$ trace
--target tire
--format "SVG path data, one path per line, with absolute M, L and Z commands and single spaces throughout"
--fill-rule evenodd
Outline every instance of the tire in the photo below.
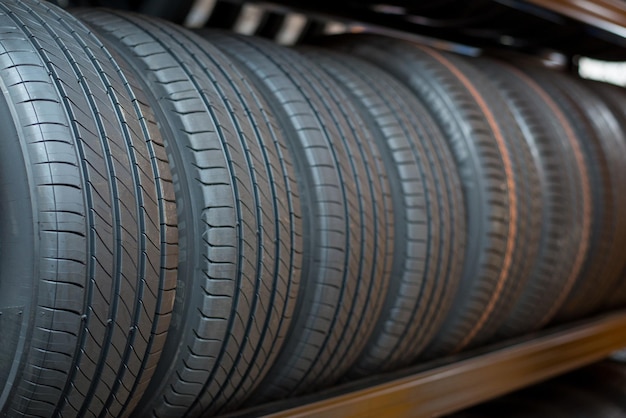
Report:
M 555 101 L 574 129 L 585 154 L 591 185 L 593 206 L 592 211 L 592 229 L 588 254 L 579 279 L 555 317 L 556 322 L 565 322 L 582 318 L 601 309 L 606 295 L 617 288 L 623 261 L 624 235 L 623 228 L 625 219 L 617 213 L 626 195 L 619 195 L 619 183 L 623 177 L 622 170 L 626 167 L 621 167 L 619 161 L 622 157 L 623 148 L 613 129 L 617 124 L 614 118 L 604 104 L 588 91 L 583 88 L 580 82 L 547 69 L 523 64 L 521 68 L 541 86 Z
M 464 261 L 466 236 L 465 211 L 461 186 L 451 153 L 441 132 L 420 102 L 397 81 L 380 69 L 365 61 L 339 52 L 319 49 L 305 49 L 305 53 L 317 63 L 343 87 L 374 134 L 374 139 L 381 152 L 390 181 L 393 200 L 395 225 L 394 236 L 395 254 L 391 276 L 392 280 L 383 309 L 378 318 L 375 331 L 351 372 L 351 376 L 363 376 L 412 364 L 431 341 L 450 307 L 457 288 Z
M 609 84 L 597 82 L 591 82 L 587 81 L 588 88 L 597 94 L 609 108 L 615 118 L 619 123 L 617 135 L 621 138 L 624 143 L 626 136 L 626 111 L 623 104 L 626 100 L 626 93 L 623 87 L 618 87 Z M 609 293 L 602 296 L 602 309 L 609 309 L 622 308 L 626 306 L 626 265 L 620 274 L 621 279 L 618 281 L 618 285 L 609 289 Z M 626 180 L 622 179 L 615 182 L 618 186 L 623 185 Z M 626 251 L 622 251 L 623 256 L 626 260 Z M 625 165 L 626 161 L 621 164 Z
M 625 251 L 626 247 L 626 219 L 621 208 L 626 207 L 626 152 L 625 129 L 623 111 L 619 111 L 623 104 L 614 109 L 580 78 L 567 77 L 562 80 L 564 90 L 575 101 L 586 104 L 584 108 L 585 113 L 600 139 L 600 151 L 605 159 L 609 172 L 609 181 L 605 183 L 613 198 L 613 217 L 609 227 L 612 233 L 607 263 L 604 267 L 604 271 L 600 279 L 603 283 L 605 291 L 599 295 L 597 302 L 593 303 L 587 291 L 591 289 L 597 289 L 594 283 L 598 278 L 591 278 L 588 287 L 578 295 L 572 295 L 589 304 L 589 308 L 580 314 L 584 315 L 600 312 L 610 307 L 615 297 L 619 298 L 623 296 L 624 286 L 622 281 L 624 269 L 626 265 Z M 579 89 L 573 88 L 574 83 Z
M 113 12 L 83 11 L 79 16 L 94 27 L 143 78 L 151 106 L 159 116 L 173 168 L 180 222 L 181 256 L 179 266 L 180 291 L 175 302 L 173 325 L 153 380 L 134 415 L 140 417 L 194 417 L 214 414 L 235 408 L 244 401 L 264 377 L 282 346 L 293 315 L 301 276 L 303 247 L 300 202 L 292 164 L 280 130 L 259 93 L 224 54 L 194 33 L 159 20 Z
M 312 61 L 294 51 L 263 40 L 210 32 L 205 34 L 214 44 L 237 60 L 255 80 L 271 104 L 289 139 L 289 147 L 295 158 L 301 189 L 306 191 L 304 213 L 307 242 L 304 255 L 303 282 L 295 319 L 290 330 L 288 340 L 267 377 L 253 398 L 256 403 L 314 390 L 331 385 L 345 374 L 357 359 L 372 333 L 388 287 L 393 259 L 393 216 L 388 183 L 380 156 L 372 140 L 371 134 L 341 89 Z
M 426 106 L 446 136 L 460 174 L 467 213 L 468 239 L 461 285 L 455 296 L 452 308 L 434 340 L 424 355 L 429 358 L 439 357 L 483 344 L 492 339 L 512 308 L 528 277 L 528 268 L 537 253 L 537 241 L 540 212 L 531 210 L 538 192 L 537 171 L 529 151 L 513 118 L 502 101 L 479 73 L 457 57 L 405 42 L 372 36 L 338 38 L 336 42 L 340 48 L 370 61 L 391 73 L 411 89 Z
M 501 340 L 538 330 L 550 322 L 562 305 L 579 278 L 588 249 L 591 230 L 591 194 L 588 174 L 583 153 L 573 130 L 566 117 L 550 97 L 529 77 L 515 67 L 486 58 L 470 60 L 474 66 L 480 69 L 499 91 L 519 124 L 539 168 L 542 195 L 538 197 L 544 204 L 538 255 L 522 294 L 498 333 Z
M 1 85 L 0 116 L 6 136 L 0 144 L 0 303 L 2 338 L 0 345 L 0 415 L 9 417 L 120 416 L 134 405 L 153 373 L 152 365 L 158 361 L 167 334 L 176 288 L 177 238 L 173 185 L 162 140 L 154 117 L 136 81 L 86 27 L 58 7 L 38 1 L 7 1 L 0 3 L 0 23 L 4 29 L 0 44 Z

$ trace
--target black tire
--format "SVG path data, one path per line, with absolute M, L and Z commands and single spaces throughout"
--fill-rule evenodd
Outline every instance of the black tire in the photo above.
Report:
M 302 190 L 306 191 L 304 213 L 306 237 L 302 287 L 297 314 L 291 328 L 288 340 L 270 373 L 254 397 L 257 402 L 318 389 L 331 384 L 341 378 L 357 359 L 373 330 L 387 290 L 393 255 L 393 216 L 388 183 L 380 157 L 369 131 L 341 89 L 311 60 L 293 51 L 263 40 L 216 33 L 206 33 L 210 40 L 225 52 L 237 59 L 254 78 L 270 102 L 290 141 L 289 146 L 296 161 Z
M 453 158 L 442 133 L 421 103 L 402 85 L 382 70 L 363 60 L 336 51 L 305 49 L 306 53 L 337 81 L 343 87 L 374 134 L 374 139 L 381 152 L 390 181 L 394 207 L 395 230 L 394 235 L 395 254 L 390 285 L 384 307 L 377 320 L 376 329 L 350 375 L 366 375 L 396 368 L 413 363 L 434 336 L 451 305 L 458 285 L 464 261 L 466 236 L 465 209 L 460 181 Z
M 592 229 L 588 253 L 580 277 L 554 319 L 560 323 L 584 317 L 601 309 L 606 295 L 619 287 L 620 272 L 624 262 L 623 252 L 625 235 L 624 228 L 625 217 L 619 215 L 619 208 L 623 207 L 626 193 L 620 192 L 619 183 L 626 184 L 622 173 L 626 166 L 620 162 L 626 152 L 613 129 L 617 124 L 614 117 L 603 103 L 589 91 L 583 88 L 580 82 L 550 70 L 532 65 L 521 65 L 522 69 L 538 83 L 555 101 L 574 129 L 585 154 L 591 185 L 593 206 L 592 211 Z
M 153 373 L 165 341 L 175 295 L 177 254 L 177 237 L 173 187 L 164 146 L 153 115 L 136 81 L 85 26 L 62 10 L 48 3 L 33 1 L 5 1 L 0 4 L 0 24 L 4 28 L 0 43 L 0 81 L 4 98 L 0 99 L 0 116 L 5 136 L 0 144 L 0 304 L 2 336 L 0 346 L 0 415 L 8 417 L 117 416 L 134 405 Z
M 525 138 L 533 152 L 540 175 L 540 187 L 542 194 L 539 198 L 543 203 L 543 223 L 538 255 L 522 294 L 499 332 L 499 337 L 503 339 L 537 330 L 551 321 L 578 280 L 588 250 L 591 224 L 591 195 L 589 179 L 583 153 L 573 130 L 565 116 L 551 98 L 529 77 L 515 67 L 486 58 L 470 60 L 473 65 L 481 70 L 501 93 L 521 128 Z
M 623 115 L 623 102 L 619 101 L 619 107 L 613 108 L 597 94 L 597 89 L 593 88 L 577 77 L 567 77 L 562 79 L 563 89 L 574 101 L 585 104 L 584 108 L 585 114 L 600 139 L 600 151 L 603 155 L 609 171 L 609 180 L 605 185 L 611 192 L 613 217 L 604 219 L 612 233 L 609 244 L 610 250 L 608 261 L 600 278 L 590 277 L 589 283 L 585 289 L 580 289 L 578 295 L 571 295 L 587 304 L 589 308 L 580 314 L 584 315 L 600 312 L 612 306 L 611 302 L 624 296 L 623 272 L 626 265 L 626 217 L 623 210 L 626 205 L 626 127 Z M 590 300 L 588 291 L 592 289 L 598 290 L 596 283 L 599 279 L 603 284 L 604 292 L 598 295 L 598 301 Z M 575 84 L 579 89 L 573 88 Z
M 263 99 L 225 55 L 194 33 L 159 20 L 110 12 L 84 11 L 79 15 L 95 28 L 142 77 L 147 90 L 151 91 L 150 104 L 159 116 L 173 168 L 180 222 L 181 257 L 179 267 L 180 290 L 175 305 L 173 325 L 153 380 L 135 414 L 139 417 L 193 417 L 209 415 L 233 408 L 242 403 L 261 381 L 281 348 L 294 311 L 300 278 L 303 246 L 299 197 L 292 165 L 281 134 Z
M 513 118 L 500 98 L 481 74 L 457 57 L 402 41 L 373 36 L 339 37 L 335 42 L 343 49 L 377 64 L 394 75 L 408 86 L 426 106 L 445 134 L 459 170 L 466 204 L 468 232 L 467 252 L 460 287 L 452 307 L 436 338 L 425 353 L 425 357 L 438 357 L 484 343 L 492 338 L 512 308 L 528 277 L 528 269 L 537 252 L 537 242 L 540 211 L 532 212 L 538 185 L 537 171 L 529 151 Z
M 619 87 L 604 83 L 587 81 L 589 88 L 601 97 L 604 103 L 608 106 L 616 120 L 620 123 L 616 128 L 618 136 L 622 142 L 626 142 L 626 107 L 623 106 L 626 101 L 626 91 L 623 87 Z M 609 289 L 609 293 L 602 296 L 602 309 L 609 309 L 622 308 L 626 306 L 626 266 L 624 266 L 620 275 L 621 279 L 618 282 L 617 286 Z M 616 180 L 615 185 L 624 187 L 626 179 L 622 178 Z M 626 248 L 623 247 L 622 255 L 626 261 Z M 622 166 L 626 166 L 626 161 L 622 161 Z

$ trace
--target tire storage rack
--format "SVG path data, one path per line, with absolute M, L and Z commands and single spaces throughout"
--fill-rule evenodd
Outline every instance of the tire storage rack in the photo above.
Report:
M 291 49 L 267 40 L 209 28 L 192 31 L 148 14 L 180 20 L 194 4 L 155 1 L 117 2 L 142 13 L 90 7 L 66 11 L 46 1 L 2 0 L 0 12 L 0 417 L 51 417 L 356 416 L 443 416 L 602 360 L 626 345 L 626 90 L 547 68 L 535 56 L 546 48 L 563 53 L 571 73 L 578 55 L 617 60 L 626 58 L 626 5 L 606 0 L 586 10 L 584 1 L 476 1 L 459 16 L 450 15 L 466 2 L 451 0 L 412 2 L 278 2 L 280 7 L 366 26 L 366 33 L 308 37 Z M 470 49 L 430 40 L 421 36 L 472 43 Z M 474 53 L 470 57 L 433 48 L 432 43 Z M 542 40 L 535 35 L 557 28 L 566 34 Z M 523 18 L 538 24 L 537 33 L 513 22 Z

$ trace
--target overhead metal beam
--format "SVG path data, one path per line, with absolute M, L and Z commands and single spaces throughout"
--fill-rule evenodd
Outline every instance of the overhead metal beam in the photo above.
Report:
M 527 0 L 527 2 L 555 12 L 622 37 L 626 39 L 626 3 L 622 0 Z

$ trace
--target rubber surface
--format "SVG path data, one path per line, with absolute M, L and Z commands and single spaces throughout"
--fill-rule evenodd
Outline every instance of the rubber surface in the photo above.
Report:
M 515 67 L 487 58 L 467 60 L 483 72 L 500 92 L 517 120 L 539 168 L 541 196 L 537 197 L 543 202 L 542 231 L 538 255 L 522 294 L 498 334 L 500 339 L 521 335 L 541 328 L 551 321 L 577 281 L 588 250 L 591 224 L 591 195 L 589 179 L 583 153 L 573 130 L 566 117 L 547 93 L 542 90 L 533 80 Z
M 173 326 L 155 376 L 135 414 L 139 417 L 194 417 L 214 414 L 236 407 L 259 385 L 282 346 L 293 315 L 301 275 L 303 246 L 299 196 L 291 161 L 280 130 L 259 93 L 224 54 L 194 33 L 162 21 L 111 12 L 83 11 L 80 16 L 93 25 L 144 78 L 145 85 L 153 94 L 150 102 L 161 118 L 175 177 L 177 204 L 180 218 L 181 256 L 179 268 L 180 291 L 175 306 Z
M 588 312 L 584 311 L 580 314 L 585 315 L 602 311 L 610 307 L 612 299 L 624 290 L 623 277 L 623 272 L 626 265 L 625 251 L 626 247 L 626 218 L 622 209 L 626 204 L 626 142 L 623 113 L 617 109 L 613 110 L 595 91 L 580 78 L 563 78 L 564 90 L 573 100 L 586 103 L 585 112 L 601 141 L 601 151 L 606 159 L 610 175 L 609 181 L 606 185 L 610 188 L 613 196 L 613 207 L 614 213 L 611 224 L 612 234 L 610 245 L 609 261 L 605 268 L 603 275 L 600 279 L 604 283 L 605 290 L 603 294 L 599 295 L 599 299 L 594 305 L 585 295 L 580 298 L 591 305 Z M 569 85 L 570 80 L 580 86 L 580 93 Z M 589 288 L 598 289 L 593 284 L 597 279 L 591 278 Z M 583 294 L 587 295 L 587 290 L 582 290 Z
M 528 65 L 522 67 L 553 99 L 568 118 L 584 151 L 590 178 L 593 204 L 592 213 L 592 229 L 588 253 L 580 276 L 555 319 L 560 322 L 581 318 L 600 310 L 606 294 L 615 290 L 618 284 L 624 260 L 622 252 L 624 235 L 623 230 L 624 217 L 617 215 L 626 195 L 621 190 L 624 165 L 619 162 L 624 154 L 617 151 L 624 147 L 616 135 L 616 120 L 607 107 L 590 92 L 584 88 L 580 80 L 573 79 L 546 69 Z
M 465 209 L 460 182 L 452 156 L 442 133 L 421 103 L 403 86 L 384 71 L 365 61 L 336 51 L 309 48 L 304 51 L 339 83 L 345 89 L 374 134 L 374 139 L 380 150 L 390 179 L 395 215 L 395 252 L 391 285 L 374 333 L 351 372 L 352 376 L 366 375 L 396 368 L 413 363 L 433 337 L 451 306 L 458 285 L 464 261 L 466 236 Z
M 584 284 L 572 295 L 568 305 L 564 308 L 563 317 L 568 317 L 567 309 L 576 310 L 576 316 L 590 315 L 610 306 L 610 300 L 619 295 L 619 289 L 623 291 L 622 274 L 626 260 L 623 253 L 626 246 L 626 220 L 621 209 L 626 203 L 626 145 L 623 128 L 619 125 L 623 118 L 618 119 L 616 113 L 612 113 L 609 107 L 590 89 L 583 85 L 582 81 L 565 79 L 563 83 L 563 88 L 574 101 L 585 103 L 584 111 L 600 142 L 599 153 L 602 159 L 603 168 L 608 170 L 608 175 L 605 179 L 604 185 L 612 197 L 612 201 L 607 205 L 603 223 L 607 226 L 606 235 L 599 239 L 608 241 L 606 245 L 611 250 L 606 254 L 607 258 L 599 277 L 587 273 Z M 573 88 L 574 83 L 580 86 L 580 90 Z
M 253 398 L 258 402 L 313 390 L 330 385 L 343 376 L 356 360 L 374 329 L 389 283 L 393 251 L 393 222 L 388 183 L 380 156 L 371 138 L 371 134 L 341 89 L 312 61 L 294 51 L 262 40 L 218 33 L 207 33 L 208 38 L 225 52 L 236 58 L 254 78 L 268 99 L 286 132 L 290 148 L 296 159 L 303 197 L 306 242 L 303 272 L 303 285 L 294 322 L 285 345 L 270 373 Z
M 616 127 L 618 136 L 622 142 L 626 142 L 626 109 L 623 104 L 626 102 L 626 93 L 623 87 L 619 87 L 604 83 L 586 81 L 588 87 L 602 99 L 604 103 L 610 110 L 615 118 L 620 124 Z M 602 296 L 603 304 L 603 309 L 609 309 L 620 308 L 626 306 L 626 265 L 621 274 L 621 278 L 616 286 L 608 289 L 608 293 Z M 626 248 L 622 253 L 626 260 Z M 622 179 L 622 186 L 624 180 Z
M 468 238 L 466 260 L 459 291 L 447 318 L 434 341 L 426 352 L 426 357 L 438 357 L 489 341 L 506 318 L 528 277 L 528 269 L 537 252 L 537 212 L 530 211 L 538 186 L 536 166 L 512 116 L 494 90 L 479 73 L 457 57 L 405 42 L 372 36 L 346 37 L 336 38 L 341 48 L 377 64 L 403 81 L 425 104 L 445 134 L 459 170 L 467 209 Z
M 15 203 L 3 202 L 1 234 L 3 245 L 18 241 L 32 247 L 19 255 L 3 248 L 1 254 L 15 258 L 11 261 L 3 259 L 0 289 L 16 280 L 4 275 L 18 273 L 22 289 L 18 298 L 31 298 L 21 306 L 22 326 L 10 369 L 0 393 L 0 415 L 34 417 L 87 416 L 116 416 L 134 403 L 153 373 L 152 365 L 158 361 L 170 321 L 176 283 L 177 239 L 173 187 L 162 140 L 154 118 L 136 81 L 81 22 L 49 3 L 33 1 L 7 1 L 0 3 L 0 25 L 4 29 L 0 41 L 0 82 L 5 102 L 1 106 L 3 127 L 8 133 L 1 146 L 2 184 L 9 184 L 7 168 L 16 168 L 10 189 L 23 184 Z M 6 361 L 4 323 L 1 362 Z M 17 209 L 25 211 L 18 222 Z M 23 226 L 23 231 L 5 230 Z M 25 264 L 16 270 L 15 262 Z M 8 302 L 0 296 L 2 306 Z

